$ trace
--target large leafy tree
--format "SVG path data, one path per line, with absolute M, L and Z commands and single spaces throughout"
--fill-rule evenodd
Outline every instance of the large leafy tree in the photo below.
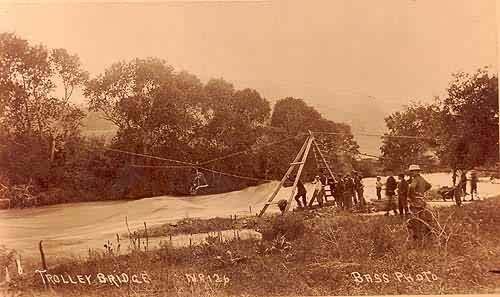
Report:
M 33 45 L 11 33 L 1 33 L 0 38 L 0 125 L 2 129 L 2 142 L 9 144 L 2 148 L 1 157 L 2 166 L 16 182 L 22 182 L 32 177 L 39 178 L 48 174 L 52 167 L 56 145 L 63 149 L 65 143 L 78 136 L 80 123 L 84 115 L 82 111 L 69 101 L 74 89 L 80 87 L 87 77 L 87 73 L 82 68 L 77 56 L 68 54 L 66 50 L 60 49 L 50 50 L 41 45 Z M 61 89 L 64 89 L 64 94 L 59 94 Z
M 116 142 L 121 147 L 144 153 L 150 153 L 154 151 L 163 150 L 168 146 L 169 152 L 181 157 L 183 151 L 189 151 L 190 144 L 196 136 L 196 131 L 202 123 L 204 112 L 201 105 L 203 101 L 202 84 L 195 76 L 185 72 L 176 73 L 173 68 L 162 60 L 153 58 L 146 59 L 135 59 L 129 62 L 123 62 L 115 63 L 102 74 L 91 80 L 87 83 L 84 93 L 89 100 L 89 110 L 101 112 L 105 118 L 115 124 L 118 128 Z
M 271 126 L 281 128 L 289 135 L 294 135 L 312 130 L 317 127 L 322 118 L 321 114 L 312 107 L 307 105 L 304 100 L 292 97 L 288 97 L 277 101 L 274 107 L 271 119 Z
M 73 90 L 83 84 L 87 78 L 87 74 L 82 68 L 78 57 L 67 53 L 65 49 L 57 49 L 50 51 L 40 45 L 31 45 L 26 41 L 12 34 L 4 33 L 0 35 L 0 94 L 2 110 L 0 121 L 9 133 L 14 136 L 38 136 L 41 141 L 48 137 L 52 138 L 63 137 L 76 132 L 83 114 L 77 107 L 69 103 Z M 59 82 L 64 89 L 64 95 L 58 97 L 55 91 Z
M 437 106 L 430 104 L 412 103 L 403 110 L 394 113 L 385 118 L 385 121 L 389 132 L 384 135 L 383 142 L 381 148 L 383 156 L 382 160 L 385 167 L 394 171 L 399 171 L 403 170 L 410 164 L 429 164 L 431 160 L 429 153 L 434 143 L 432 136 L 434 132 L 432 131 L 440 124 L 436 122 L 437 119 Z
M 384 155 L 386 166 L 398 168 L 409 163 L 421 163 L 426 161 L 425 152 L 431 151 L 438 157 L 441 164 L 456 169 L 470 169 L 476 166 L 492 165 L 498 158 L 499 125 L 498 80 L 496 76 L 491 74 L 485 69 L 481 69 L 471 74 L 461 72 L 455 74 L 447 90 L 447 96 L 437 99 L 435 103 L 429 105 L 419 104 L 413 104 L 401 112 L 397 112 L 386 118 L 386 124 L 389 130 L 381 148 Z M 404 138 L 393 138 L 389 136 L 413 136 L 430 138 L 432 140 Z
M 333 134 L 315 134 L 316 140 L 326 159 L 336 172 L 345 172 L 352 169 L 352 162 L 355 156 L 358 152 L 359 147 L 355 141 L 350 129 L 349 125 L 334 122 L 326 119 L 316 110 L 312 107 L 307 105 L 304 100 L 296 98 L 288 97 L 278 101 L 275 105 L 271 119 L 271 126 L 282 132 L 280 137 L 287 136 L 294 136 L 306 134 L 310 131 L 315 132 L 328 132 Z M 281 149 L 287 151 L 281 153 L 280 156 L 287 155 L 291 158 L 300 146 L 304 138 L 297 138 L 293 145 Z M 273 163 L 281 163 L 277 167 L 281 171 L 286 170 L 288 158 L 284 160 L 285 162 L 274 159 Z M 313 164 L 313 167 L 307 166 L 310 173 L 316 165 L 309 160 L 308 164 Z M 310 156 L 314 156 L 312 152 Z
M 210 111 L 210 115 L 206 127 L 206 135 L 211 142 L 211 149 L 216 153 L 225 153 L 237 150 L 247 149 L 257 141 L 262 136 L 263 130 L 262 128 L 269 118 L 271 109 L 268 101 L 264 98 L 255 90 L 250 89 L 234 90 L 232 85 L 220 79 L 216 80 L 210 80 L 205 87 L 206 94 L 209 100 L 208 104 Z
M 462 72 L 454 74 L 448 90 L 448 96 L 440 102 L 442 125 L 436 136 L 439 146 L 437 153 L 442 161 L 453 168 L 469 169 L 475 166 L 479 166 L 498 161 L 499 122 L 498 87 L 498 80 L 496 76 L 490 74 L 483 68 L 474 73 L 468 74 Z

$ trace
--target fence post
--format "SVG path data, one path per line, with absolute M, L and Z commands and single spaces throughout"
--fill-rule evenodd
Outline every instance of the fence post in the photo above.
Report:
M 146 239 L 146 246 L 145 248 L 147 252 L 149 248 L 149 239 L 147 227 L 146 222 L 144 222 L 144 226 Z
M 17 255 L 16 260 L 16 264 L 18 275 L 23 275 L 24 272 L 21 264 L 21 259 L 20 255 Z
M 39 243 L 39 249 L 41 257 L 42 264 L 42 268 L 45 270 L 47 270 L 47 266 L 42 244 L 43 240 L 40 240 Z
M 12 280 L 11 279 L 8 268 L 9 267 L 5 266 L 5 282 L 8 283 Z

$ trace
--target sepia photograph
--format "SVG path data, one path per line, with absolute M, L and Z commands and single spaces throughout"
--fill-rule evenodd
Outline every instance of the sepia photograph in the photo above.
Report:
M 498 70 L 500 2 L 492 0 L 176 0 L 0 0 L 0 297 L 148 297 L 457 295 L 500 295 L 500 168 Z

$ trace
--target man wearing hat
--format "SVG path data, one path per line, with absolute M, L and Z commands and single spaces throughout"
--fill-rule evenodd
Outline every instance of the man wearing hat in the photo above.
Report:
M 321 181 L 321 179 L 319 175 L 317 175 L 312 183 L 313 185 L 314 183 L 314 190 L 313 195 L 309 203 L 310 208 L 315 200 L 317 200 L 319 205 L 322 206 L 323 204 L 323 198 L 324 194 L 323 185 Z
M 425 207 L 426 204 L 424 200 L 424 193 L 428 191 L 431 187 L 430 183 L 425 180 L 420 174 L 421 173 L 421 169 L 419 165 L 410 165 L 408 170 L 411 177 L 411 184 L 409 185 L 409 189 L 408 194 L 409 192 L 410 207 Z
M 411 177 L 411 182 L 409 186 L 408 193 L 409 202 L 410 206 L 410 210 L 413 216 L 414 216 L 419 220 L 414 220 L 410 227 L 413 231 L 414 237 L 416 239 L 421 239 L 423 235 L 428 233 L 430 231 L 429 226 L 431 224 L 432 216 L 426 208 L 427 204 L 424 199 L 424 193 L 428 191 L 431 187 L 431 184 L 424 179 L 421 175 L 421 169 L 419 165 L 410 165 L 408 170 Z

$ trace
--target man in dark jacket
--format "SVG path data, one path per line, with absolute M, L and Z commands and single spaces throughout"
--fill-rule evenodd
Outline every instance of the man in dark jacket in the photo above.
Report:
M 353 198 L 354 192 L 355 194 L 355 189 L 354 182 L 351 176 L 347 175 L 344 178 L 344 202 L 343 200 L 345 210 L 350 210 L 352 206 Z
M 363 178 L 360 172 L 357 172 L 355 182 L 355 188 L 361 208 L 364 208 L 366 203 L 365 204 L 364 193 L 364 187 L 362 179 L 364 179 Z
M 474 200 L 474 195 L 475 193 L 477 198 L 477 189 L 478 177 L 476 172 L 474 171 L 471 172 L 470 186 L 471 200 Z
M 461 174 L 460 179 L 460 185 L 464 195 L 467 195 L 467 181 L 466 170 L 464 169 Z
M 345 189 L 344 185 L 343 176 L 338 176 L 337 180 L 335 182 L 334 198 L 335 198 L 337 204 L 337 208 L 338 207 L 342 209 L 344 208 L 344 193 Z
M 386 215 L 389 215 L 390 210 L 393 210 L 396 216 L 398 214 L 394 196 L 395 196 L 395 192 L 397 187 L 397 183 L 395 179 L 392 175 L 392 174 L 387 178 L 386 183 L 386 196 L 388 200 L 388 203 Z
M 402 215 L 407 215 L 409 214 L 408 203 L 408 198 L 407 200 L 408 194 L 409 185 L 408 183 L 405 179 L 405 175 L 403 174 L 399 174 L 399 182 L 397 188 L 398 201 L 399 211 L 402 218 L 404 216 Z
M 299 208 L 306 207 L 307 205 L 307 197 L 306 199 L 307 192 L 303 184 L 299 178 L 297 185 L 297 194 L 295 195 L 295 199 L 299 207 Z M 302 198 L 303 206 L 301 203 L 300 198 Z

